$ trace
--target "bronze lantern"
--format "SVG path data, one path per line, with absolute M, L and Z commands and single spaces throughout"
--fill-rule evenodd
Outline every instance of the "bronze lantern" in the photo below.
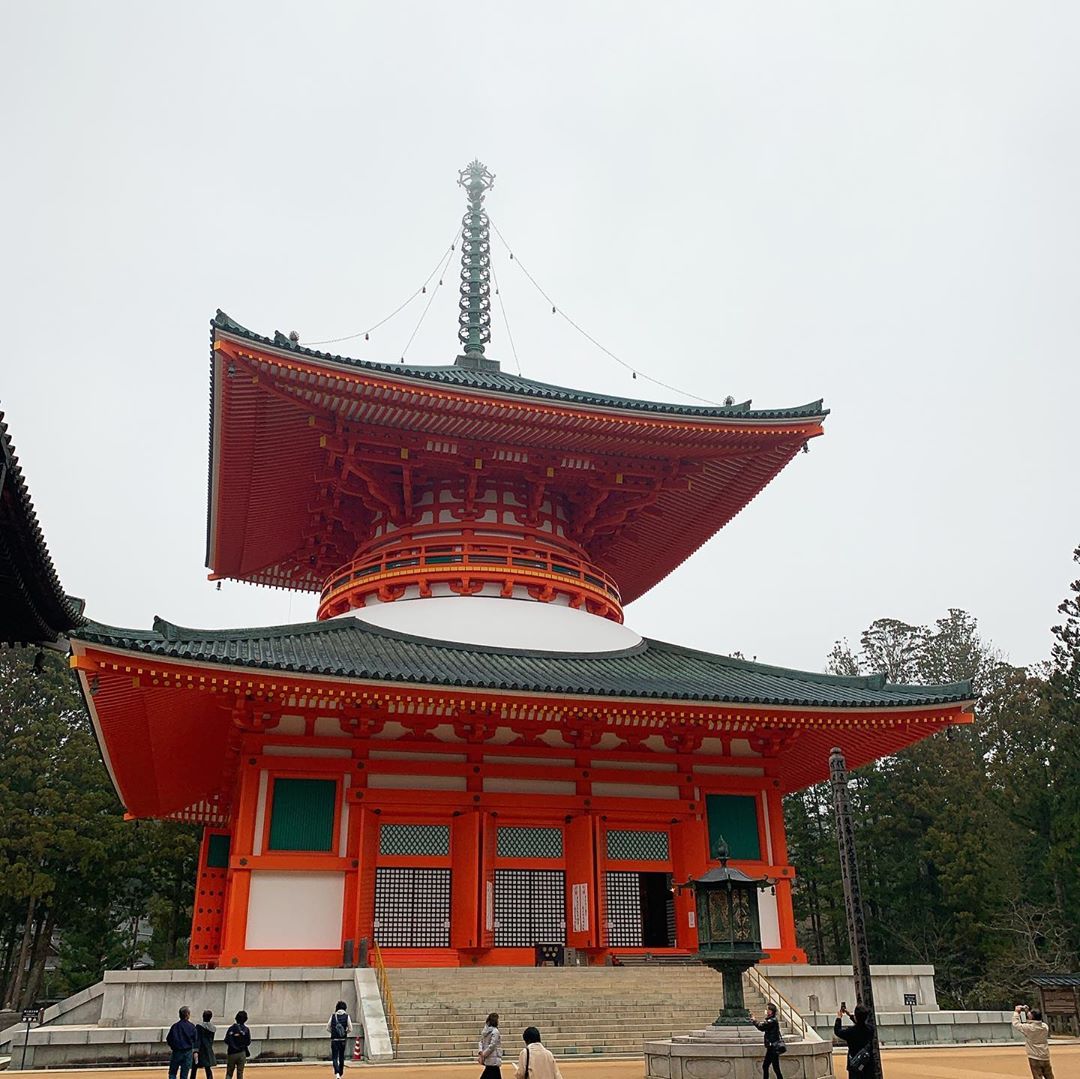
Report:
M 776 883 L 767 877 L 751 878 L 739 870 L 728 866 L 729 850 L 722 839 L 717 844 L 716 855 L 721 865 L 679 887 L 691 889 L 695 898 L 699 949 L 697 957 L 702 963 L 719 972 L 723 978 L 724 1006 L 713 1025 L 737 1025 L 749 1022 L 749 1013 L 744 1003 L 742 974 L 766 955 L 762 950 L 758 900 L 758 890 Z

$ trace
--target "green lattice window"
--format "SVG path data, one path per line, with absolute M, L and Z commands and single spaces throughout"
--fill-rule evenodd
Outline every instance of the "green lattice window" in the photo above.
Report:
M 207 868 L 227 868 L 229 863 L 230 847 L 230 836 L 226 834 L 211 834 L 208 839 L 206 863 Z
M 333 829 L 338 785 L 334 780 L 278 778 L 274 781 L 269 846 L 269 850 L 330 852 L 333 846 Z
M 383 855 L 400 856 L 448 856 L 450 852 L 450 827 L 445 825 L 400 824 L 383 824 L 380 830 L 379 853 Z
M 563 836 L 560 828 L 520 827 L 499 827 L 497 834 L 497 856 L 501 858 L 561 858 L 563 854 Z
M 642 861 L 666 861 L 669 857 L 669 837 L 667 832 L 630 830 L 608 830 L 607 835 L 607 857 L 611 860 Z
M 716 845 L 721 837 L 727 842 L 731 859 L 757 860 L 761 858 L 761 853 L 758 828 L 757 798 L 752 796 L 717 794 L 708 794 L 706 799 L 709 839 L 709 854 L 715 856 Z

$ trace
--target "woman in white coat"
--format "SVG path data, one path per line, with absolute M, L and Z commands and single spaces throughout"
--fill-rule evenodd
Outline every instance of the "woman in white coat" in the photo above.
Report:
M 534 1026 L 529 1026 L 523 1033 L 524 1047 L 515 1066 L 515 1079 L 563 1079 L 557 1063 L 551 1052 L 542 1045 L 539 1030 Z

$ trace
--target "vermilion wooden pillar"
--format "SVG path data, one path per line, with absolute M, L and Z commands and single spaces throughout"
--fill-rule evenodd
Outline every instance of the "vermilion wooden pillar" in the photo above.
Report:
M 229 862 L 229 878 L 221 940 L 220 967 L 237 965 L 246 947 L 246 932 L 250 885 L 250 861 L 252 857 L 260 786 L 260 770 L 257 757 L 248 755 L 246 746 L 240 767 L 239 788 L 235 811 Z
M 777 881 L 776 889 L 777 916 L 781 947 L 774 953 L 773 961 L 785 963 L 807 962 L 806 954 L 797 944 L 793 906 L 792 885 L 793 873 L 789 873 Z M 782 796 L 776 786 L 766 789 L 769 818 L 770 835 L 774 865 L 789 869 Z
M 450 945 L 460 949 L 475 949 L 481 946 L 481 921 L 483 913 L 482 895 L 484 888 L 481 872 L 482 836 L 482 819 L 480 810 L 470 808 L 459 812 L 451 820 L 451 848 L 453 868 L 451 878 L 451 912 Z
M 598 947 L 598 940 L 595 928 L 597 921 L 596 861 L 594 843 L 594 818 L 589 814 L 571 817 L 565 828 L 566 845 L 565 856 L 566 878 L 566 942 L 568 946 L 584 949 Z
M 671 825 L 670 832 L 673 882 L 677 886 L 702 875 L 708 867 L 706 827 L 704 821 L 696 819 L 676 821 Z M 675 899 L 676 923 L 676 946 L 694 951 L 698 948 L 695 906 L 691 889 L 680 890 L 676 886 Z
M 350 825 L 356 829 L 354 856 L 360 863 L 356 872 L 356 885 L 353 924 L 353 937 L 359 950 L 361 940 L 367 939 L 369 944 L 377 940 L 374 925 L 376 869 L 379 844 L 379 815 L 361 803 L 354 802 L 350 812 L 356 816 L 355 826 L 351 816 Z

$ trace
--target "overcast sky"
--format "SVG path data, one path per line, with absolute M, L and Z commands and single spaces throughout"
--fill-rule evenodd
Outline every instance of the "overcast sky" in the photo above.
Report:
M 199 628 L 311 620 L 316 597 L 205 581 L 209 320 L 217 306 L 257 332 L 297 329 L 306 342 L 354 333 L 381 319 L 422 283 L 455 232 L 464 207 L 456 170 L 478 155 L 498 176 L 487 207 L 519 258 L 569 315 L 628 363 L 700 396 L 779 408 L 825 397 L 826 433 L 696 556 L 627 610 L 627 622 L 646 635 L 818 670 L 831 644 L 884 615 L 923 623 L 961 606 L 1016 663 L 1044 658 L 1080 531 L 1077 479 L 1080 192 L 1080 7 L 1065 3 L 646 4 L 642 3 L 64 3 L 8 0 L 0 6 L 2 132 L 0 282 L 5 328 L 0 396 L 61 579 L 99 621 L 145 628 L 155 614 Z M 558 319 L 496 242 L 495 268 L 524 375 L 619 395 L 674 397 L 629 374 Z M 448 363 L 457 354 L 455 265 L 407 353 L 409 362 Z M 396 362 L 422 311 L 416 302 L 374 335 L 334 347 L 359 358 Z M 490 354 L 518 369 L 497 309 Z

